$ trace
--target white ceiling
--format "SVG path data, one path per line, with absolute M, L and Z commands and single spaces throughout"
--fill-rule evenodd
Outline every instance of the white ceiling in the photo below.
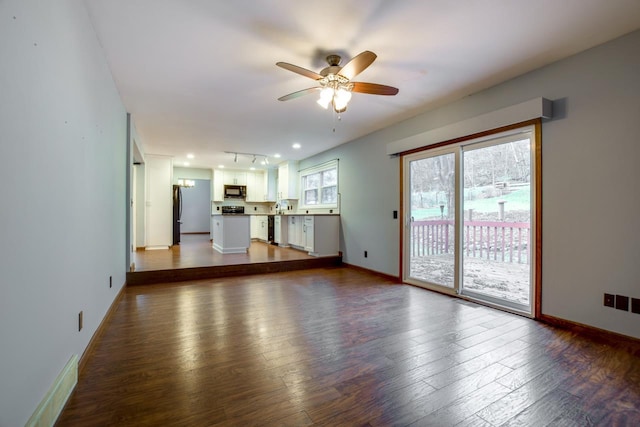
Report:
M 228 151 L 273 155 L 279 152 L 284 160 L 305 158 L 519 75 L 640 28 L 640 0 L 393 0 L 327 0 L 320 2 L 296 0 L 84 0 L 127 111 L 131 113 L 146 154 L 174 155 L 175 165 L 182 165 L 188 152 L 195 154 L 191 167 L 249 168 L 252 158 L 240 156 L 237 165 Z M 316 105 L 317 94 L 282 102 L 277 97 L 316 85 L 314 81 L 274 65 L 281 60 L 318 72 L 325 65 L 317 61 L 317 52 L 347 52 L 342 63 L 366 49 L 375 52 L 379 58 L 354 80 L 384 84 L 400 88 L 397 97 L 354 94 L 348 109 L 338 122 L 336 114 Z M 303 145 L 298 151 L 291 147 L 294 141 Z M 272 165 L 280 160 L 269 157 Z

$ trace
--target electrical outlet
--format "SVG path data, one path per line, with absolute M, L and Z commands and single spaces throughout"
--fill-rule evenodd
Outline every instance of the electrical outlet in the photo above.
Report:
M 109 288 L 112 288 L 112 276 L 110 276 L 109 279 Z
M 631 298 L 631 312 L 633 313 L 640 314 L 640 299 L 636 298 Z
M 614 295 L 605 293 L 604 296 L 604 306 L 610 307 L 614 307 L 615 306 L 614 299 Z
M 615 308 L 621 310 L 628 311 L 629 309 L 629 297 L 620 295 L 616 295 L 615 298 Z
M 83 311 L 80 311 L 78 315 L 78 331 L 81 331 L 83 327 Z
M 368 256 L 368 251 L 364 251 L 364 257 L 367 258 Z

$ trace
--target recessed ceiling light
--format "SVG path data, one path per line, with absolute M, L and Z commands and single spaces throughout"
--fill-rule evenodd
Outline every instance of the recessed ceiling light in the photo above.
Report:
M 276 154 L 273 155 L 273 157 L 278 158 L 282 157 L 281 156 L 281 155 L 276 153 Z
M 218 165 L 219 168 L 224 168 L 224 165 Z
M 250 167 L 250 170 L 256 170 L 256 168 L 254 167 Z
M 299 143 L 295 143 L 291 146 L 295 149 L 297 149 L 301 148 L 301 145 Z
M 188 162 L 184 162 L 183 164 L 184 166 L 188 166 L 191 164 Z
M 193 154 L 189 153 L 187 155 L 188 160 L 189 159 L 194 159 L 195 156 Z

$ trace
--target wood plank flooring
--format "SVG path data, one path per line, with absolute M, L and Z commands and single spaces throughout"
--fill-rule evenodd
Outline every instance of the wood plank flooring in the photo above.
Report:
M 619 348 L 524 318 L 389 280 L 358 269 L 335 267 L 329 268 L 127 288 L 120 303 L 90 355 L 76 389 L 58 421 L 57 426 L 252 426 L 391 426 L 535 426 L 640 425 L 640 358 Z
M 133 259 L 136 267 L 134 272 L 127 272 L 127 285 L 139 285 L 219 278 L 233 276 L 298 270 L 333 266 L 342 264 L 342 256 L 320 257 L 309 256 L 307 252 L 291 248 L 285 248 L 253 240 L 247 254 L 222 254 L 214 250 L 207 234 L 196 235 L 181 235 L 181 244 L 173 246 L 169 249 L 155 250 L 140 250 L 135 252 Z
M 214 250 L 208 234 L 181 234 L 181 244 L 173 246 L 168 249 L 148 250 L 138 250 L 134 253 L 135 271 L 148 271 L 211 266 L 221 266 L 293 260 L 309 259 L 314 258 L 306 252 L 290 248 L 284 248 L 262 242 L 252 241 L 248 253 L 244 254 L 222 254 Z

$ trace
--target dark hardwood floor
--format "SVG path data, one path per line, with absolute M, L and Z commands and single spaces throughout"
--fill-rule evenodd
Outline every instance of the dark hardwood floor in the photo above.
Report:
M 135 271 L 127 272 L 127 285 L 139 285 L 207 279 L 254 274 L 268 273 L 334 266 L 342 263 L 342 256 L 315 257 L 302 250 L 290 248 L 285 248 L 257 241 L 252 241 L 248 252 L 244 254 L 222 254 L 214 250 L 208 234 L 200 234 L 186 235 L 182 234 L 180 245 L 174 245 L 170 249 L 152 250 L 139 250 L 134 253 L 132 260 L 135 264 Z
M 640 425 L 640 358 L 619 348 L 525 318 L 392 281 L 348 266 L 318 269 L 167 284 L 127 287 L 119 304 L 88 357 L 76 389 L 58 421 L 57 426 L 227 426 L 267 425 L 272 426 L 405 426 L 501 426 L 631 426 Z
M 220 266 L 293 260 L 310 259 L 314 258 L 303 251 L 290 248 L 284 248 L 257 241 L 252 241 L 249 250 L 246 254 L 222 254 L 213 249 L 209 234 L 181 234 L 180 243 L 167 249 L 149 250 L 140 249 L 135 252 L 133 258 L 136 272 L 198 267 Z

